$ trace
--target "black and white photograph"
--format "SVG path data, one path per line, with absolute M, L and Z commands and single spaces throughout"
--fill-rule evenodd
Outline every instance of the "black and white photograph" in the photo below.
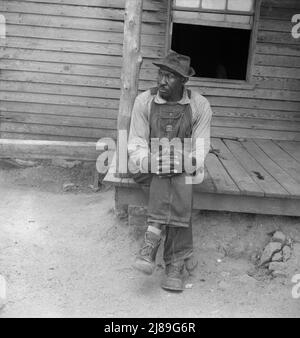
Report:
M 300 318 L 300 0 L 0 0 L 0 318 L 96 318 L 106 320 L 99 333 L 136 335 L 183 334 L 198 335 L 201 331 L 200 318 Z

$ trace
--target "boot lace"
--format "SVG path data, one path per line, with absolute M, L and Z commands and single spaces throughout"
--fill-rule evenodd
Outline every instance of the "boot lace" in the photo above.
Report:
M 182 272 L 183 266 L 178 264 L 170 264 L 169 266 L 168 264 L 167 271 L 167 275 L 170 277 L 178 277 Z
M 140 252 L 141 252 L 142 255 L 145 255 L 150 256 L 154 247 L 152 243 L 148 242 L 145 242 L 143 247 L 142 247 Z

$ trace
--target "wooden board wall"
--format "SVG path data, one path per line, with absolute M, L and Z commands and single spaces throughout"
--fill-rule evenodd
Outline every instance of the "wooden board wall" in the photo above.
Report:
M 1 70 L 0 75 L 0 138 L 11 138 L 71 140 L 90 141 L 106 136 L 115 136 L 120 83 L 123 31 L 124 0 L 86 0 L 83 7 L 81 0 L 36 0 L 32 1 L 2 0 L 0 4 L 0 12 L 5 14 L 7 25 L 7 39 L 0 39 Z M 294 39 L 291 34 L 292 24 L 291 19 L 293 15 L 300 12 L 299 0 L 263 0 L 260 18 L 253 72 L 253 85 L 230 83 L 218 83 L 193 80 L 189 85 L 204 94 L 212 104 L 213 112 L 213 136 L 272 138 L 277 139 L 299 140 L 300 122 L 300 39 Z M 140 90 L 144 90 L 155 84 L 156 70 L 150 61 L 164 54 L 167 11 L 167 1 L 144 0 L 142 51 L 144 58 L 140 79 Z
M 116 122 L 120 92 L 120 81 L 123 35 L 124 0 L 29 0 L 0 0 L 0 11 L 6 18 L 7 39 L 0 39 L 1 72 L 0 77 L 0 138 L 10 138 L 72 140 L 88 141 L 116 135 Z M 153 70 L 147 68 L 152 60 L 163 55 L 165 46 L 166 16 L 167 2 L 144 0 L 142 47 L 142 51 L 145 58 L 143 68 L 144 86 L 149 88 L 149 77 L 152 81 Z

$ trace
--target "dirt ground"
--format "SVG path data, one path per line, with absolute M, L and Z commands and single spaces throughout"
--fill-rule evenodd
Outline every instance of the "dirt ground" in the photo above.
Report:
M 92 167 L 88 164 L 82 164 L 72 169 L 56 167 L 44 162 L 34 167 L 26 168 L 16 168 L 8 163 L 0 162 L 0 272 L 7 280 L 7 303 L 0 313 L 0 317 L 191 317 L 300 317 L 300 299 L 293 299 L 291 291 L 293 286 L 290 277 L 273 278 L 264 271 L 255 269 L 255 263 L 262 249 L 269 239 L 272 231 L 279 229 L 296 241 L 300 241 L 300 218 L 239 214 L 220 212 L 195 212 L 193 221 L 195 254 L 200 264 L 192 276 L 187 277 L 185 291 L 179 294 L 166 292 L 160 288 L 160 281 L 163 271 L 162 253 L 160 249 L 157 268 L 153 276 L 147 277 L 134 270 L 132 264 L 139 245 L 125 219 L 118 218 L 114 211 L 114 193 L 112 187 L 104 186 L 96 193 L 89 188 L 92 178 Z M 62 187 L 67 181 L 76 184 L 70 192 L 64 192 Z

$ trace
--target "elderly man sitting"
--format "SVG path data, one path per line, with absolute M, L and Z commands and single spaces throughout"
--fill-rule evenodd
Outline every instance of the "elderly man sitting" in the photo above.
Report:
M 191 263 L 193 255 L 193 242 L 191 218 L 192 210 L 193 183 L 197 183 L 197 177 L 203 177 L 204 158 L 208 152 L 210 144 L 210 125 L 212 113 L 208 100 L 195 91 L 187 89 L 185 85 L 190 76 L 194 76 L 194 70 L 190 67 L 190 57 L 171 51 L 166 57 L 154 63 L 159 68 L 157 86 L 137 96 L 132 113 L 128 150 L 131 170 L 135 172 L 133 176 L 136 182 L 150 185 L 148 211 L 148 226 L 143 244 L 135 260 L 134 267 L 147 274 L 151 274 L 154 270 L 157 251 L 160 244 L 162 227 L 166 227 L 166 235 L 164 245 L 164 259 L 166 267 L 165 275 L 161 285 L 163 289 L 182 291 L 184 287 L 183 282 L 183 274 L 184 266 L 189 270 L 195 267 Z M 161 146 L 167 139 L 174 147 L 165 148 Z M 204 145 L 200 152 L 202 156 L 197 156 L 197 144 Z M 197 140 L 203 141 L 198 144 Z

